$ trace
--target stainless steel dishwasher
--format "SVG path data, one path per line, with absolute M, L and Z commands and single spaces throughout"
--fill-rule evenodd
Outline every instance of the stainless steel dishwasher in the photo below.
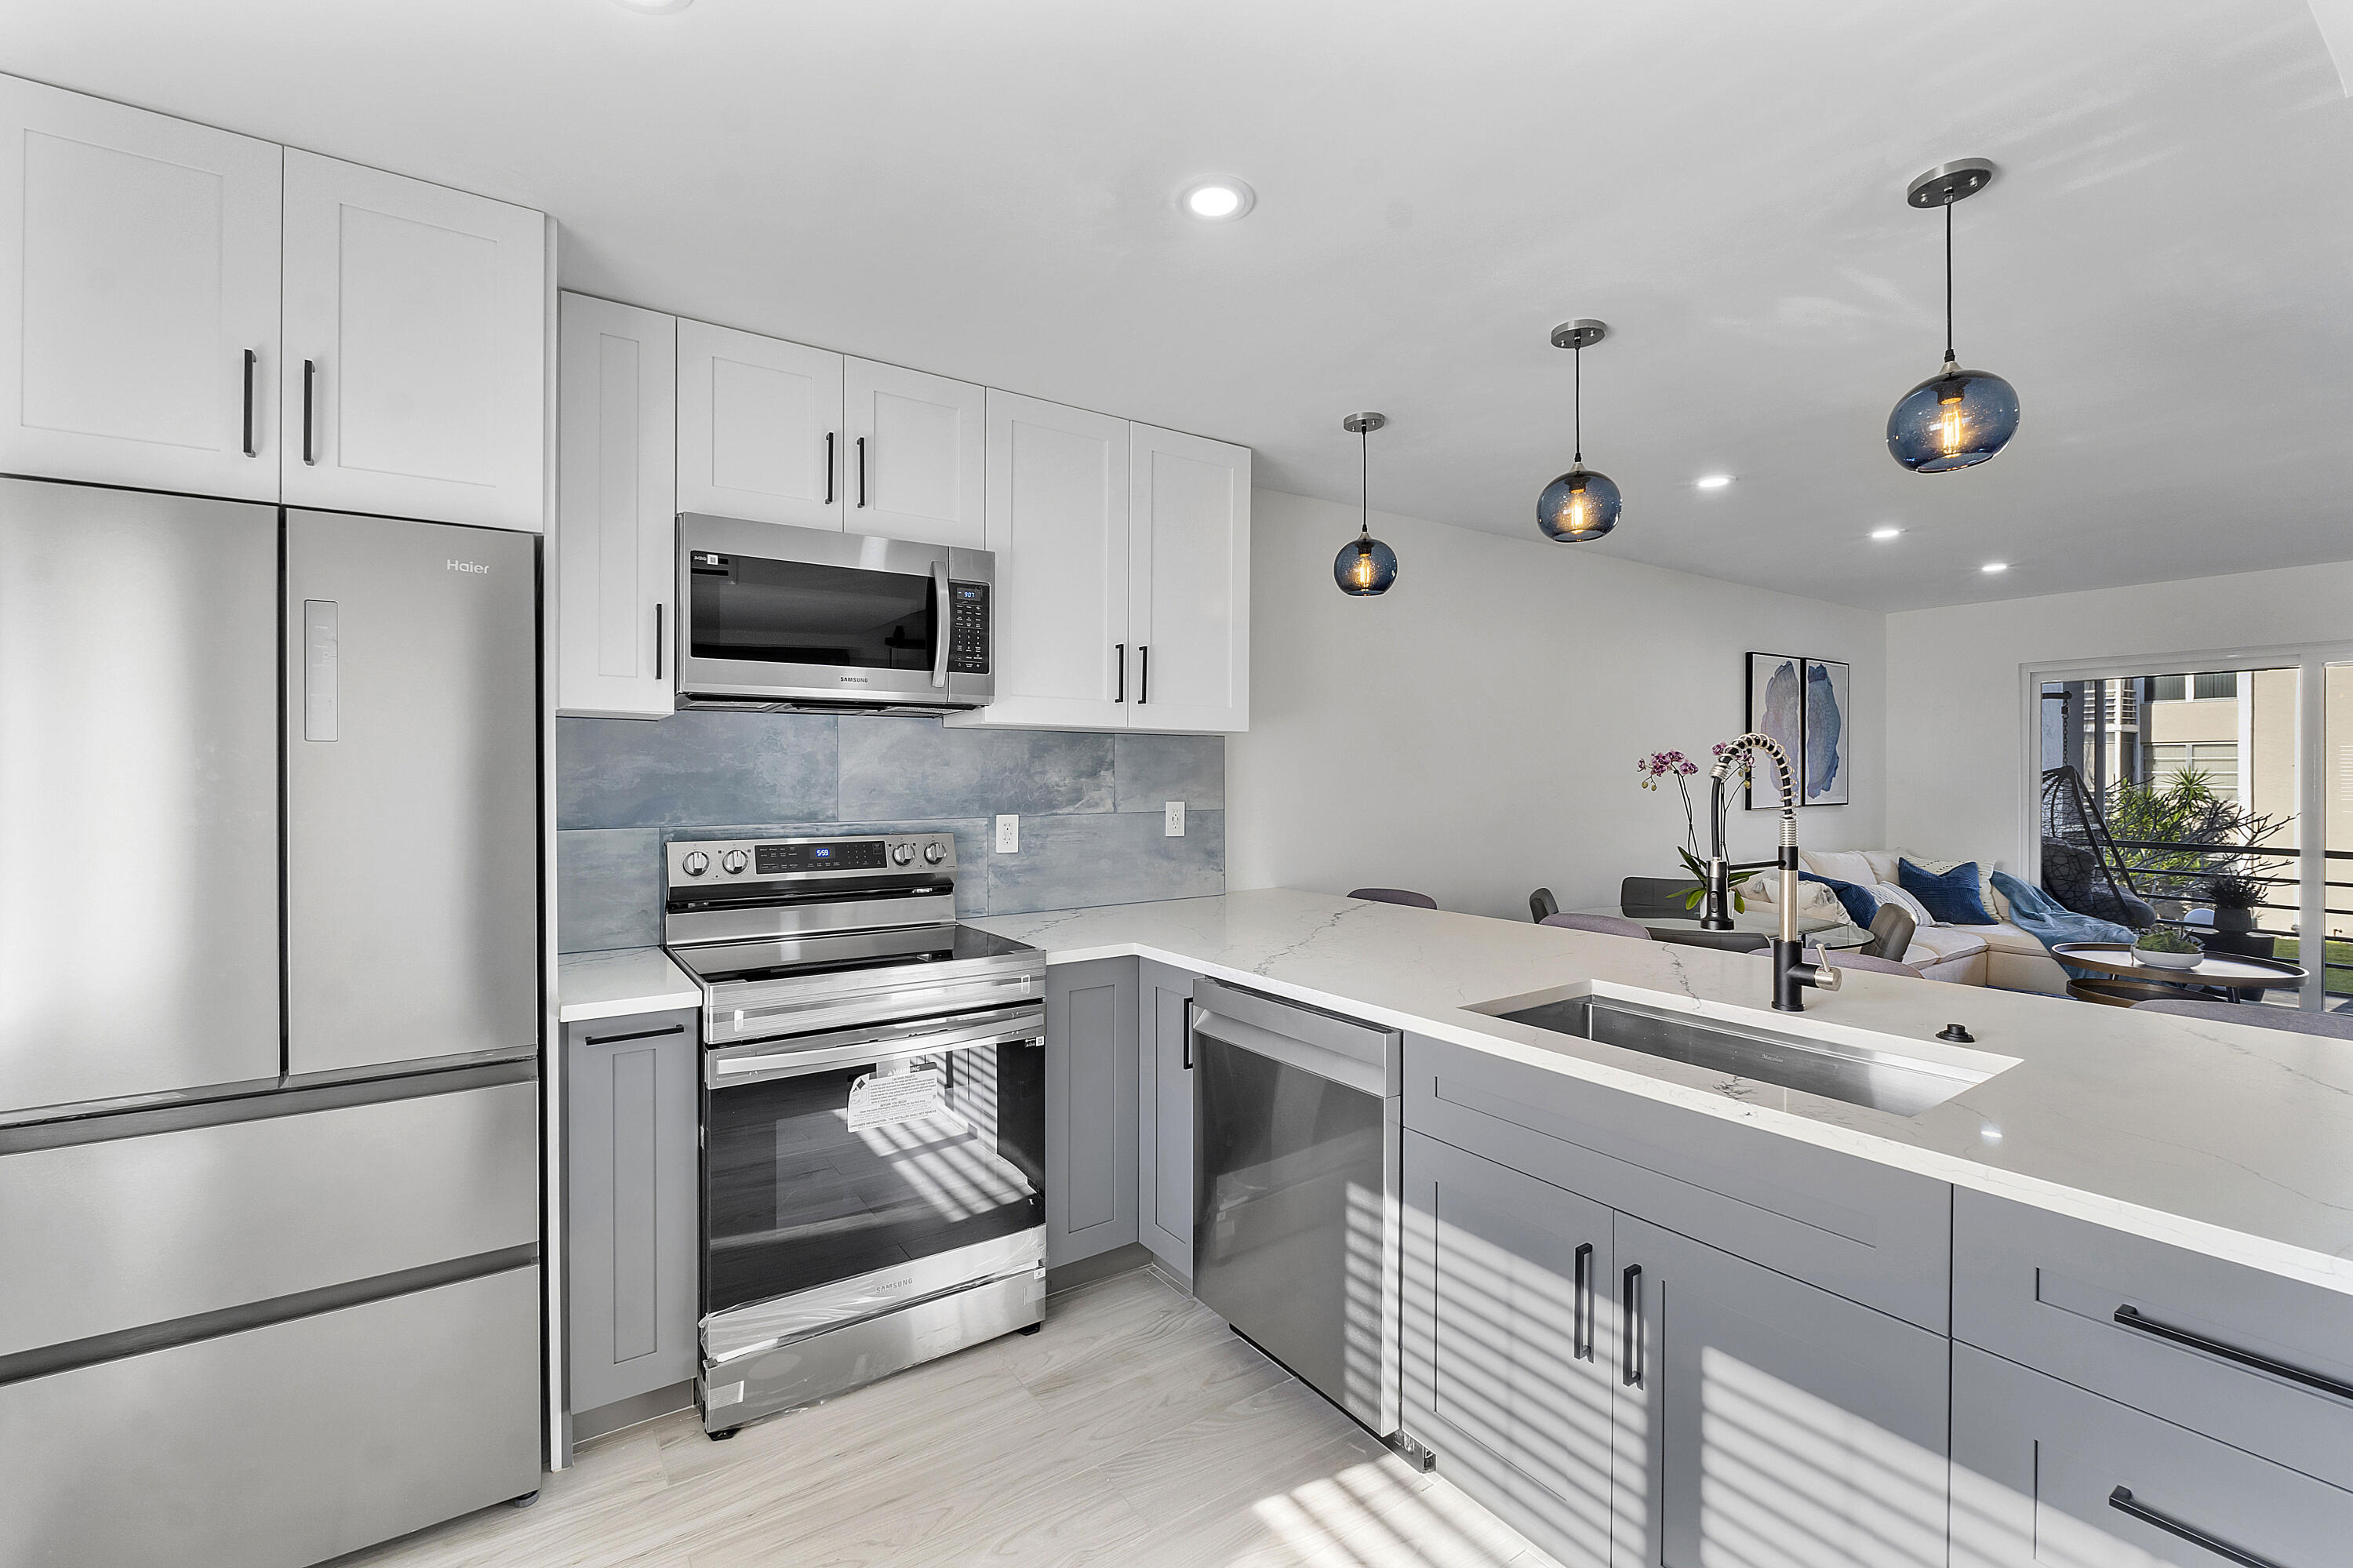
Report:
M 1398 1033 L 1203 979 L 1194 984 L 1191 1039 L 1196 1068 L 1194 1293 L 1245 1338 L 1377 1435 L 1399 1447 L 1398 1340 L 1401 1039 Z

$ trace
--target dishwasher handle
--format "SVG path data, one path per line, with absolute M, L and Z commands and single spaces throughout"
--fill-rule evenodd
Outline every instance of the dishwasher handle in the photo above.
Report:
M 1251 1023 L 1220 1014 L 1197 1001 L 1191 1033 L 1195 1038 L 1212 1040 L 1378 1098 L 1388 1097 L 1388 1075 L 1382 1066 Z

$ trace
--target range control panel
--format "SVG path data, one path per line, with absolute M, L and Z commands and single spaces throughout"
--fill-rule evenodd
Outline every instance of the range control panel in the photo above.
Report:
M 951 620 L 948 668 L 951 673 L 989 673 L 990 584 L 974 582 L 950 582 Z
M 672 888 L 851 874 L 906 873 L 953 874 L 955 864 L 955 838 L 946 832 L 916 834 L 765 841 L 674 841 L 666 846 L 667 883 Z

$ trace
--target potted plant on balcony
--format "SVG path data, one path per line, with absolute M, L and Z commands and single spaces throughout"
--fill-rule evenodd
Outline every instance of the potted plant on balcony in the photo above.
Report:
M 2160 925 L 2142 933 L 2135 944 L 2135 957 L 2140 963 L 2163 968 L 2183 969 L 2192 969 L 2203 959 L 2204 951 L 2198 942 L 2178 928 Z
M 2255 907 L 2263 902 L 2266 884 L 2242 869 L 2234 869 L 2214 877 L 2208 893 L 2213 908 L 2213 926 L 2218 933 L 2236 935 L 2253 932 L 2256 926 Z

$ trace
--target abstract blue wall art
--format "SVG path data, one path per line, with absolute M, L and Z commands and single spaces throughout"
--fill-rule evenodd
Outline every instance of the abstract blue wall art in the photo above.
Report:
M 1802 803 L 1810 805 L 1838 805 L 1849 802 L 1850 721 L 1848 705 L 1850 666 L 1845 662 L 1807 660 L 1803 707 Z
M 1796 656 L 1750 652 L 1747 657 L 1746 729 L 1765 734 L 1778 742 L 1794 761 L 1802 756 L 1804 702 L 1802 669 L 1806 662 Z M 1780 802 L 1780 774 L 1776 763 L 1761 752 L 1754 755 L 1746 799 L 1747 809 L 1778 810 Z

